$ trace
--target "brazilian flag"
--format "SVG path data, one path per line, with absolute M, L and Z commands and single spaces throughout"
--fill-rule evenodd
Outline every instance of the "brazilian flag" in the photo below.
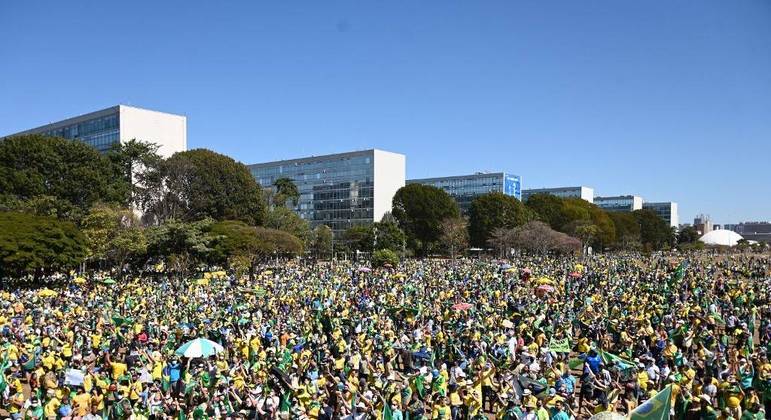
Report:
M 629 416 L 629 420 L 668 420 L 671 408 L 671 396 L 672 392 L 671 385 L 667 385 L 664 389 L 632 411 Z

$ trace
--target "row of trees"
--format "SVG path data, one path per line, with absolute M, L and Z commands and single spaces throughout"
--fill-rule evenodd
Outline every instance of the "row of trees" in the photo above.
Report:
M 313 229 L 285 205 L 299 198 L 296 186 L 287 180 L 278 180 L 273 191 L 263 191 L 244 165 L 226 156 L 204 149 L 182 152 L 165 159 L 157 155 L 157 145 L 135 141 L 118 144 L 104 156 L 83 143 L 39 135 L 30 135 L 3 139 L 0 143 L 0 226 L 4 226 L 0 240 L 0 261 L 4 275 L 28 273 L 42 274 L 76 267 L 83 262 L 95 267 L 142 267 L 149 263 L 164 262 L 171 272 L 184 273 L 198 264 L 227 264 L 247 270 L 260 260 L 274 255 L 297 254 L 307 250 L 323 257 L 331 256 L 332 232 L 326 225 Z
M 404 232 L 406 245 L 418 255 L 441 253 L 452 254 L 468 246 L 483 249 L 507 246 L 538 252 L 554 251 L 559 252 L 570 252 L 591 246 L 597 249 L 663 249 L 674 245 L 676 241 L 675 233 L 664 220 L 650 210 L 640 210 L 630 213 L 608 212 L 586 201 L 575 198 L 562 198 L 545 194 L 532 195 L 525 203 L 503 193 L 491 193 L 479 196 L 472 201 L 467 216 L 462 218 L 457 203 L 444 191 L 435 187 L 417 184 L 411 184 L 399 189 L 393 200 L 393 216 L 396 220 L 396 226 Z
M 28 135 L 0 140 L 0 221 L 14 228 L 2 230 L 0 254 L 4 271 L 39 273 L 73 267 L 82 261 L 96 267 L 139 267 L 149 262 L 163 261 L 174 272 L 183 272 L 200 263 L 228 264 L 247 271 L 258 261 L 272 255 L 309 252 L 321 257 L 331 257 L 333 246 L 332 230 L 322 225 L 313 229 L 293 211 L 299 200 L 298 188 L 288 179 L 277 179 L 272 190 L 264 191 L 242 163 L 203 148 L 177 153 L 166 159 L 160 157 L 154 144 L 132 141 L 119 144 L 103 155 L 84 143 L 37 135 Z M 441 189 L 412 183 L 398 190 L 393 199 L 392 213 L 376 224 L 349 228 L 335 246 L 338 251 L 392 251 L 402 254 L 428 255 L 444 253 L 453 256 L 471 247 L 482 249 L 512 247 L 538 252 L 570 252 L 582 247 L 635 249 L 640 248 L 659 249 L 673 244 L 673 232 L 656 214 L 645 210 L 632 213 L 609 213 L 583 200 L 535 194 L 525 203 L 500 193 L 485 194 L 473 200 L 467 215 L 462 215 L 456 201 Z

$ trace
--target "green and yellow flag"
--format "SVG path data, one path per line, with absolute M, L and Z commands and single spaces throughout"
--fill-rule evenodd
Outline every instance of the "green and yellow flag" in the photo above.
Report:
M 558 340 L 554 338 L 552 338 L 549 343 L 549 347 L 552 352 L 561 353 L 570 353 L 571 346 L 568 338 L 566 337 Z
M 628 418 L 631 420 L 668 420 L 669 418 L 671 407 L 671 385 L 667 385 L 664 389 L 638 407 L 630 413 Z

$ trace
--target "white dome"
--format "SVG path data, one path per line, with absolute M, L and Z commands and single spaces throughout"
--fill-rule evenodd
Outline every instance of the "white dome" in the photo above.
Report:
M 735 246 L 743 237 L 737 233 L 729 230 L 720 229 L 709 232 L 698 239 L 707 245 Z

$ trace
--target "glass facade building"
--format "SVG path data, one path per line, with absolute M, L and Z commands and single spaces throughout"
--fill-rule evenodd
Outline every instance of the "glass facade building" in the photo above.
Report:
M 405 171 L 405 155 L 376 150 L 353 152 L 249 165 L 251 173 L 263 188 L 272 188 L 275 181 L 280 178 L 290 178 L 298 188 L 300 195 L 295 211 L 313 227 L 323 224 L 329 226 L 338 238 L 346 230 L 353 226 L 370 224 L 381 219 L 385 211 L 390 211 L 392 198 L 396 191 L 404 185 Z
M 14 134 L 12 135 L 40 134 L 64 138 L 69 140 L 80 141 L 93 147 L 102 153 L 107 152 L 115 144 L 133 139 L 151 142 L 159 144 L 159 154 L 166 157 L 176 152 L 186 150 L 186 117 L 177 115 L 122 105 L 112 107 L 52 123 L 39 127 Z
M 589 202 L 589 203 L 593 203 L 594 197 L 594 192 L 593 188 L 582 186 L 576 187 L 557 187 L 549 188 L 527 189 L 522 192 L 523 201 L 527 201 L 530 196 L 537 194 L 546 194 L 556 196 L 562 198 L 579 198 Z
M 613 211 L 630 212 L 642 209 L 643 201 L 641 197 L 632 195 L 627 195 L 623 196 L 595 197 L 594 204 L 603 209 L 609 211 Z
M 671 227 L 679 227 L 678 203 L 674 202 L 644 202 L 641 208 L 651 210 L 664 220 Z
M 495 192 L 503 193 L 521 200 L 521 176 L 509 174 L 504 172 L 497 172 L 495 173 L 479 173 L 467 175 L 407 180 L 407 184 L 415 183 L 434 186 L 442 189 L 455 199 L 459 206 L 463 214 L 467 214 L 473 199 L 480 195 Z

